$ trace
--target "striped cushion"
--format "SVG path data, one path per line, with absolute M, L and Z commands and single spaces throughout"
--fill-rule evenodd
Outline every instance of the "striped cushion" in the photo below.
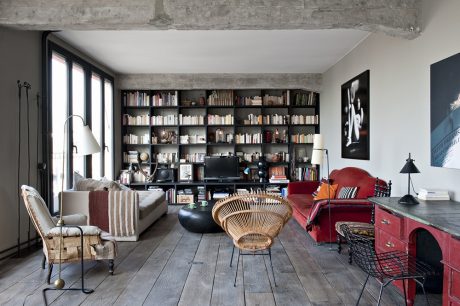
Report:
M 357 194 L 358 188 L 359 187 L 342 187 L 339 192 L 337 196 L 338 199 L 346 199 L 355 198 Z

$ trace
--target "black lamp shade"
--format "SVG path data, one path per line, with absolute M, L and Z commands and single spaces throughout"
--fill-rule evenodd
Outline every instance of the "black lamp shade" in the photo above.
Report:
M 420 172 L 413 162 L 415 160 L 411 159 L 411 156 L 409 152 L 409 157 L 410 158 L 406 159 L 406 163 L 401 170 L 400 173 L 420 173 Z

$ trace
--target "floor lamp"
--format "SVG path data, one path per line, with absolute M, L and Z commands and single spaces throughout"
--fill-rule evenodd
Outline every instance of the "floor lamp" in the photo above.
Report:
M 332 228 L 330 198 L 330 190 L 329 167 L 329 159 L 328 150 L 324 148 L 323 139 L 322 134 L 315 134 L 314 137 L 312 154 L 311 163 L 313 165 L 324 165 L 324 153 L 326 156 L 327 173 L 328 193 L 328 206 L 329 230 L 330 246 L 329 250 L 333 250 L 332 247 Z
M 65 285 L 65 281 L 61 277 L 61 260 L 63 244 L 63 239 L 62 230 L 65 225 L 62 215 L 63 202 L 64 180 L 65 167 L 66 153 L 65 147 L 66 147 L 67 124 L 69 120 L 74 117 L 80 118 L 83 124 L 83 128 L 76 133 L 78 138 L 76 142 L 78 145 L 79 154 L 88 155 L 99 152 L 101 151 L 101 147 L 96 140 L 88 125 L 86 125 L 84 120 L 82 116 L 76 115 L 71 115 L 67 117 L 64 123 L 63 155 L 62 162 L 62 173 L 60 201 L 59 212 L 59 219 L 56 225 L 60 227 L 60 230 L 59 263 L 58 278 L 54 283 L 56 289 L 62 289 Z M 83 272 L 83 252 L 81 250 L 81 255 L 82 259 L 81 263 Z M 81 289 L 83 292 L 88 293 L 92 292 L 92 290 L 84 291 L 86 289 L 82 288 Z M 82 236 L 83 234 L 81 228 L 77 226 L 80 230 Z M 83 288 L 83 274 L 82 272 L 82 286 Z M 82 237 L 82 250 L 83 250 L 83 236 Z

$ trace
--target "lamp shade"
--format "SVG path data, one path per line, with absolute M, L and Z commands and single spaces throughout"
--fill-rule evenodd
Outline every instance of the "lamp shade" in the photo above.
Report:
M 411 159 L 411 155 L 409 152 L 409 157 L 410 158 L 406 159 L 406 163 L 400 171 L 400 173 L 420 173 L 420 172 L 413 162 L 415 160 Z
M 85 125 L 77 134 L 77 141 L 79 153 L 83 155 L 88 155 L 102 151 L 101 150 L 101 148 L 90 129 L 88 125 Z
M 313 149 L 312 152 L 311 164 L 316 165 L 322 165 L 324 160 L 323 150 L 321 149 Z
M 313 145 L 313 149 L 324 149 L 323 138 L 321 134 L 314 134 Z

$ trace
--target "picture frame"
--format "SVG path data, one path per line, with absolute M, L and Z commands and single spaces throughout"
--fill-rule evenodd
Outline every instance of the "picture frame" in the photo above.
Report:
M 179 181 L 193 181 L 194 179 L 193 166 L 194 165 L 189 163 L 179 164 Z
M 370 103 L 369 98 L 370 71 L 367 70 L 348 81 L 341 86 L 341 114 L 342 118 L 341 123 L 341 146 L 342 158 L 369 160 L 370 145 L 370 133 L 369 129 L 370 125 L 369 110 Z
M 460 53 L 458 53 L 430 65 L 430 134 L 431 166 L 445 168 L 460 169 L 460 87 L 458 81 L 460 77 Z

